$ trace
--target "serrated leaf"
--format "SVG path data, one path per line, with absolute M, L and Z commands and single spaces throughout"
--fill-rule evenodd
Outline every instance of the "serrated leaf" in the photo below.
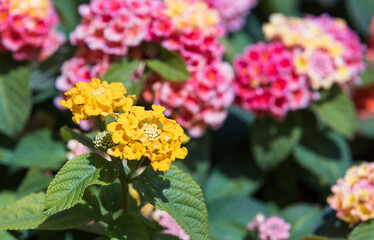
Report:
M 150 239 L 150 237 L 146 228 L 140 219 L 142 217 L 136 215 L 127 213 L 118 218 L 114 223 L 109 224 L 107 231 L 108 236 L 112 239 L 125 240 L 123 239 L 140 240 Z
M 298 204 L 290 206 L 285 209 L 280 213 L 280 217 L 284 218 L 286 222 L 290 223 L 291 227 L 290 232 L 291 236 L 288 240 L 296 240 L 307 235 L 312 234 L 320 218 L 321 210 L 318 206 L 309 205 L 305 204 Z
M 7 206 L 0 211 L 0 230 L 11 230 L 30 229 L 34 229 L 48 217 L 41 213 L 44 206 L 45 193 L 36 193 L 27 196 L 18 200 Z
M 352 101 L 346 93 L 342 91 L 339 87 L 335 86 L 327 92 L 327 96 L 324 96 L 321 101 L 316 103 L 311 106 L 312 109 L 323 123 L 324 123 L 332 129 L 342 134 L 347 137 L 352 137 L 355 131 L 356 123 L 356 114 L 354 105 Z
M 46 195 L 46 207 L 44 211 L 45 214 L 50 215 L 70 208 L 77 204 L 81 199 L 85 190 L 88 186 L 96 184 L 99 185 L 108 185 L 114 182 L 118 175 L 118 170 L 114 163 L 108 161 L 97 154 L 92 152 L 90 152 L 78 156 L 68 161 L 57 174 L 49 186 Z
M 335 183 L 338 178 L 343 177 L 346 170 L 352 165 L 351 154 L 347 143 L 344 138 L 340 135 L 332 131 L 319 132 L 315 131 L 312 134 L 305 136 L 301 143 L 296 146 L 294 154 L 296 161 L 303 167 L 320 178 L 320 182 L 323 184 L 331 185 Z
M 60 230 L 71 229 L 75 228 L 80 227 L 97 218 L 98 216 L 98 212 L 94 211 L 93 207 L 86 204 L 80 203 L 69 209 L 48 217 L 43 223 L 38 226 L 38 229 L 43 230 Z
M 56 230 L 61 230 L 79 227 L 91 221 L 97 217 L 91 207 L 86 204 L 79 204 L 72 208 L 49 217 L 43 214 L 42 211 L 45 205 L 45 194 L 41 192 L 31 194 L 12 203 L 0 211 L 0 230 L 16 230 L 29 229 Z
M 30 169 L 29 169 L 26 175 L 19 186 L 17 190 L 17 198 L 20 198 L 34 192 L 37 192 L 47 187 L 52 180 L 52 176 L 47 176 L 38 170 L 33 168 L 32 168 Z
M 181 56 L 178 53 L 169 51 L 165 48 L 161 47 L 158 55 L 155 59 L 147 60 L 146 64 L 149 68 L 163 77 L 171 81 L 178 82 L 189 80 L 191 76 L 187 70 L 185 62 Z
M 200 240 L 209 239 L 209 235 L 208 214 L 206 208 L 202 191 L 199 186 L 195 183 L 191 177 L 172 164 L 170 170 L 166 172 L 156 172 L 149 166 L 136 180 L 133 184 L 144 199 L 155 205 L 157 209 L 168 212 L 170 216 L 174 218 L 180 226 L 193 239 Z
M 368 36 L 370 24 L 371 22 L 374 10 L 374 1 L 366 0 L 357 0 L 353 1 L 349 0 L 345 0 L 346 9 L 350 9 L 347 12 L 350 18 L 356 29 L 358 29 L 362 35 L 363 34 L 366 38 Z
M 66 159 L 66 151 L 64 145 L 60 142 L 53 140 L 50 131 L 46 129 L 34 132 L 23 137 L 17 146 L 15 152 L 13 161 L 14 165 L 21 167 L 35 167 L 47 169 L 58 170 Z
M 139 68 L 140 62 L 137 60 L 130 60 L 126 58 L 122 58 L 121 61 L 115 63 L 111 65 L 107 72 L 105 73 L 101 79 L 107 81 L 108 83 L 117 82 L 122 82 L 127 90 L 127 94 L 139 96 L 141 90 L 145 81 L 144 77 L 138 81 L 140 82 L 136 82 L 131 79 L 131 75 Z
M 374 240 L 374 220 L 368 220 L 368 221 L 361 223 L 356 227 L 353 230 L 350 234 L 348 238 L 348 240 Z
M 8 205 L 13 202 L 16 198 L 16 196 L 15 192 L 6 190 L 1 192 L 0 193 L 0 209 Z
M 29 116 L 31 109 L 31 92 L 29 84 L 29 79 L 30 71 L 28 67 L 19 67 L 8 74 L 0 76 L 0 131 L 9 136 L 14 138 L 19 136 L 22 131 L 25 124 Z
M 16 240 L 16 238 L 12 235 L 9 233 L 5 231 L 0 231 L 0 239 L 5 240 Z
M 92 140 L 93 139 L 91 139 L 84 135 L 74 131 L 67 126 L 63 126 L 60 130 L 60 134 L 62 138 L 66 141 L 71 140 L 69 139 L 74 139 L 76 140 L 85 146 L 92 149 L 95 149 L 95 146 Z
M 278 122 L 272 119 L 268 118 L 262 119 L 256 119 L 255 123 L 252 125 L 250 133 L 250 139 L 253 153 L 255 160 L 257 164 L 261 169 L 265 171 L 269 171 L 275 168 L 286 159 L 301 138 L 302 134 L 302 129 L 291 121 L 292 119 L 288 118 L 282 122 Z

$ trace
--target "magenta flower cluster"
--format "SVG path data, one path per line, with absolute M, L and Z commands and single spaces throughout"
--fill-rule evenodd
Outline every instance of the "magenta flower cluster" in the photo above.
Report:
M 249 222 L 247 226 L 248 230 L 252 231 L 252 232 L 256 233 L 261 240 L 286 240 L 290 237 L 290 233 L 291 225 L 284 220 L 284 219 L 277 216 L 274 216 L 267 218 L 262 214 L 258 214 L 253 221 Z
M 65 38 L 63 34 L 57 31 L 57 27 L 59 19 L 50 0 L 27 0 L 23 1 L 19 0 L 15 0 L 11 1 L 7 0 L 2 0 L 0 3 L 0 51 L 9 51 L 13 53 L 13 58 L 18 61 L 37 59 L 39 61 L 43 61 L 55 52 L 60 46 L 64 42 Z

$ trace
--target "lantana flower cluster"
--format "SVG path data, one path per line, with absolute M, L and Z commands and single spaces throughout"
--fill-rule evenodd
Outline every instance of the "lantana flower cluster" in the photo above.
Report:
M 85 120 L 91 118 L 100 118 L 102 122 L 110 115 L 116 117 L 117 120 L 107 125 L 108 132 L 104 134 L 112 138 L 113 145 L 106 152 L 111 156 L 128 159 L 129 160 L 140 160 L 143 156 L 149 159 L 154 170 L 167 171 L 170 167 L 170 163 L 177 158 L 184 159 L 187 154 L 187 149 L 180 145 L 188 139 L 182 128 L 173 120 L 167 119 L 162 112 L 166 109 L 160 106 L 153 105 L 151 110 L 146 111 L 143 107 L 133 106 L 133 96 L 125 96 L 126 90 L 122 83 L 114 83 L 108 84 L 105 80 L 101 83 L 99 79 L 92 79 L 91 83 L 82 82 L 78 82 L 75 87 L 65 93 L 67 100 L 61 100 L 61 104 L 71 110 L 73 114 L 73 121 L 78 124 L 81 120 Z
M 318 98 L 318 94 L 312 91 L 305 76 L 296 75 L 292 62 L 293 58 L 292 52 L 285 47 L 282 42 L 277 41 L 269 43 L 259 43 L 246 48 L 242 56 L 238 57 L 234 62 L 234 66 L 237 74 L 237 78 L 235 84 L 235 91 L 237 96 L 237 103 L 248 111 L 255 112 L 259 115 L 269 114 L 278 118 L 283 118 L 289 110 L 295 110 L 307 107 L 311 101 Z
M 336 216 L 350 224 L 353 225 L 361 221 L 365 221 L 374 217 L 374 163 L 363 162 L 362 164 L 348 169 L 343 179 L 338 179 L 337 184 L 332 187 L 332 194 L 328 197 L 327 201 L 331 208 L 337 211 Z
M 37 59 L 39 61 L 43 61 L 55 52 L 64 41 L 65 39 L 64 35 L 57 31 L 57 27 L 59 19 L 50 0 L 2 0 L 0 3 L 0 51 L 9 51 L 13 53 L 13 58 L 18 61 Z
M 64 63 L 61 70 L 61 75 L 56 82 L 56 88 L 62 92 L 69 91 L 78 81 L 88 82 L 93 78 L 100 78 L 109 68 L 112 63 L 119 58 L 127 55 L 129 48 L 138 46 L 146 37 L 148 26 L 151 20 L 151 12 L 156 1 L 146 0 L 93 0 L 88 4 L 82 4 L 78 10 L 82 18 L 81 22 L 70 35 L 70 42 L 79 47 L 74 57 Z M 64 97 L 62 95 L 56 99 L 55 104 L 59 107 L 58 102 Z
M 277 216 L 274 216 L 267 218 L 262 214 L 260 213 L 250 222 L 247 225 L 248 230 L 249 230 L 258 234 L 259 239 L 264 240 L 286 240 L 290 237 L 290 233 L 291 225 L 288 223 L 283 219 Z
M 147 41 L 159 42 L 166 48 L 170 50 L 179 52 L 185 61 L 191 78 L 183 83 L 173 83 L 164 79 L 157 75 L 152 75 L 146 85 L 142 96 L 145 101 L 162 105 L 167 109 L 166 113 L 187 129 L 190 135 L 194 137 L 201 136 L 207 127 L 211 127 L 215 128 L 221 125 L 227 116 L 226 108 L 232 103 L 234 96 L 234 92 L 232 87 L 233 75 L 233 71 L 230 65 L 222 60 L 224 48 L 218 41 L 218 37 L 224 35 L 224 30 L 219 24 L 219 16 L 217 12 L 202 1 L 182 0 L 166 0 L 154 13 L 154 20 L 150 27 L 150 34 Z
M 234 32 L 240 30 L 243 26 L 245 22 L 245 19 L 248 15 L 253 7 L 257 4 L 257 0 L 237 0 L 233 1 L 229 0 L 206 0 L 204 1 L 217 10 L 220 16 L 221 25 L 223 25 L 228 32 Z
M 262 28 L 269 43 L 261 43 L 247 47 L 244 53 L 235 60 L 234 65 L 237 75 L 235 86 L 237 101 L 244 109 L 254 112 L 258 115 L 268 114 L 277 118 L 284 118 L 288 111 L 305 108 L 313 101 L 319 98 L 318 89 L 328 89 L 335 83 L 345 86 L 350 83 L 356 83 L 359 79 L 359 74 L 364 70 L 365 66 L 362 60 L 364 47 L 360 42 L 358 37 L 346 24 L 342 19 L 332 18 L 326 15 L 318 17 L 309 16 L 302 18 L 286 17 L 280 14 L 275 14 L 270 17 L 270 22 Z
M 70 36 L 72 44 L 80 46 L 76 56 L 65 63 L 62 68 L 62 74 L 56 82 L 56 87 L 61 91 L 69 90 L 77 81 L 88 81 L 93 77 L 101 77 L 109 68 L 112 63 L 122 57 L 127 55 L 130 47 L 137 47 L 144 40 L 162 45 L 169 50 L 179 52 L 185 61 L 191 78 L 183 83 L 173 83 L 155 74 L 149 76 L 141 98 L 146 102 L 162 105 L 166 108 L 166 114 L 174 118 L 180 124 L 188 130 L 191 136 L 201 136 L 207 127 L 216 128 L 222 124 L 227 115 L 226 108 L 233 102 L 234 92 L 231 86 L 234 77 L 232 67 L 227 63 L 222 61 L 224 49 L 223 45 L 218 43 L 218 37 L 224 36 L 224 30 L 219 23 L 220 19 L 217 11 L 212 8 L 202 0 L 172 0 L 158 1 L 144 0 L 140 1 L 128 0 L 123 1 L 117 0 L 104 1 L 100 0 L 92 0 L 89 5 L 83 5 L 78 9 L 83 18 L 82 22 Z M 136 56 L 141 56 L 146 53 L 140 53 Z M 57 102 L 64 96 L 60 96 Z
M 280 40 L 289 48 L 295 48 L 294 62 L 296 73 L 307 76 L 313 89 L 327 89 L 331 87 L 333 83 L 343 84 L 357 81 L 359 78 L 359 73 L 364 69 L 363 56 L 364 48 L 358 37 L 347 25 L 343 19 L 333 18 L 327 15 L 322 15 L 318 17 L 312 16 L 308 16 L 302 19 L 290 17 L 288 18 L 279 14 L 275 14 L 270 17 L 270 22 L 264 25 L 264 34 L 268 40 Z

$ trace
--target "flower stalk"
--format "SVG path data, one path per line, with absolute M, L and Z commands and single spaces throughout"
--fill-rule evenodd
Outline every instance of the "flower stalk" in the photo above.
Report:
M 112 161 L 116 164 L 119 170 L 119 179 L 121 186 L 122 202 L 123 214 L 130 212 L 130 205 L 129 188 L 127 180 L 127 175 L 124 169 L 124 166 L 122 160 L 118 158 L 112 157 L 111 156 Z

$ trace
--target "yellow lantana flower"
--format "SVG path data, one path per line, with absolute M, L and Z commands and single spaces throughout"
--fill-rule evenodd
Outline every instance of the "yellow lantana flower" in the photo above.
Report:
M 163 111 L 166 109 L 160 106 L 153 105 L 151 110 L 146 111 L 143 107 L 133 106 L 131 110 L 120 115 L 118 120 L 107 125 L 107 130 L 113 133 L 112 139 L 113 143 L 118 145 L 108 149 L 108 154 L 115 157 L 124 158 L 131 160 L 140 160 L 143 156 L 149 159 L 154 170 L 166 171 L 170 169 L 170 164 L 177 158 L 184 159 L 188 152 L 186 148 L 180 146 L 183 142 L 188 140 L 181 126 L 177 124 L 175 120 L 171 120 L 165 117 Z
M 124 111 L 128 111 L 133 104 L 134 96 L 123 96 L 128 92 L 122 83 L 114 83 L 108 84 L 105 80 L 101 83 L 99 79 L 93 78 L 90 83 L 82 82 L 78 82 L 74 88 L 65 93 L 66 100 L 61 100 L 60 104 L 71 110 L 74 116 L 72 118 L 75 123 L 79 124 L 81 120 L 85 120 L 91 117 L 101 116 L 104 120 L 109 115 L 115 115 L 115 112 Z
M 197 29 L 203 31 L 207 31 L 219 22 L 219 15 L 217 11 L 211 8 L 203 1 L 199 1 L 193 2 L 186 0 L 165 0 L 166 10 L 165 8 L 165 13 L 172 21 L 177 28 L 182 30 L 193 29 L 191 30 Z

